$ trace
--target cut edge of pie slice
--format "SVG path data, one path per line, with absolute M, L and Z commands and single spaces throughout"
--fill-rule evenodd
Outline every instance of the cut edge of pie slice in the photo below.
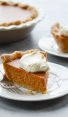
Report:
M 12 82 L 26 88 L 30 90 L 39 92 L 44 93 L 47 91 L 47 87 L 48 75 L 48 70 L 47 70 L 44 72 L 38 72 L 34 73 L 25 71 L 24 69 L 20 68 L 18 64 L 21 57 L 26 54 L 30 53 L 36 50 L 37 49 L 32 49 L 34 50 L 23 51 L 25 52 L 20 51 L 16 51 L 11 54 L 3 54 L 1 57 L 2 60 L 5 73 L 7 79 L 11 81 L 9 82 Z M 47 57 L 47 53 L 46 53 L 42 51 L 40 51 L 41 53 L 45 55 L 46 59 Z

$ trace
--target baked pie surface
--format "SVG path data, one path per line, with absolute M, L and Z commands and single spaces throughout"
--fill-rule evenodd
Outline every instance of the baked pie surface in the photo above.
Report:
M 4 26 L 17 25 L 23 24 L 27 22 L 31 21 L 37 17 L 38 15 L 37 11 L 36 10 L 36 9 L 31 6 L 21 3 L 16 3 L 4 1 L 0 1 L 0 26 Z

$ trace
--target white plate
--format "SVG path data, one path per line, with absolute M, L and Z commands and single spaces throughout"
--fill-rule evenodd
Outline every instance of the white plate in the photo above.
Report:
M 45 38 L 41 38 L 38 44 L 41 49 L 48 52 L 50 54 L 61 57 L 68 58 L 68 53 L 63 53 L 60 51 L 59 51 L 58 47 L 55 42 L 53 38 L 51 37 L 43 37 Z
M 28 91 L 24 88 L 20 88 L 16 90 L 12 89 L 4 89 L 1 85 L 0 88 L 0 96 L 4 98 L 15 100 L 20 101 L 37 101 L 48 100 L 57 98 L 65 95 L 68 94 L 68 69 L 60 65 L 59 65 L 52 63 L 49 62 L 48 64 L 49 64 L 50 69 L 49 73 L 50 71 L 49 75 L 50 73 L 48 80 L 48 84 L 47 86 L 48 90 L 46 94 L 37 93 L 33 92 L 34 95 L 33 96 L 30 92 L 29 94 Z M 4 66 L 0 65 L 0 71 L 3 72 L 3 67 Z M 1 72 L 0 74 L 0 79 L 1 77 Z

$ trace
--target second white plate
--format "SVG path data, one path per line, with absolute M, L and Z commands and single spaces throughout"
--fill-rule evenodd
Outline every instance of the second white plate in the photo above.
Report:
M 68 53 L 63 53 L 60 51 L 59 50 L 53 38 L 51 37 L 43 37 L 45 38 L 41 38 L 38 44 L 41 49 L 48 52 L 50 54 L 61 57 L 68 58 Z

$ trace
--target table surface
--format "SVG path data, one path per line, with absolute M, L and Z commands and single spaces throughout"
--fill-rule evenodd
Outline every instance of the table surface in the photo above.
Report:
M 15 51 L 16 50 L 25 50 L 34 48 L 38 48 L 38 43 L 39 39 L 43 37 L 43 36 L 47 37 L 45 36 L 49 35 L 50 26 L 55 22 L 59 21 L 66 25 L 68 20 L 67 13 L 68 15 L 68 1 L 66 0 L 36 0 L 38 1 L 32 0 L 28 0 L 28 2 L 32 2 L 30 3 L 35 4 L 42 8 L 44 13 L 46 14 L 45 19 L 38 24 L 35 28 L 30 35 L 23 40 L 19 42 L 9 44 L 5 45 L 0 45 L 0 53 L 11 52 Z M 48 101 L 34 102 L 20 102 L 9 100 L 4 99 L 0 98 L 0 117 L 5 117 L 3 116 L 12 117 L 12 116 L 15 117 L 33 117 L 31 116 L 35 117 L 35 116 L 39 117 L 43 116 L 41 117 L 58 117 L 56 116 L 61 117 L 61 116 L 64 117 L 64 116 L 68 117 L 68 95 L 67 95 L 63 97 L 58 99 Z M 52 62 L 60 64 L 65 66 L 68 67 L 68 59 L 56 57 L 48 54 L 48 60 Z M 26 3 L 27 0 L 25 0 Z

